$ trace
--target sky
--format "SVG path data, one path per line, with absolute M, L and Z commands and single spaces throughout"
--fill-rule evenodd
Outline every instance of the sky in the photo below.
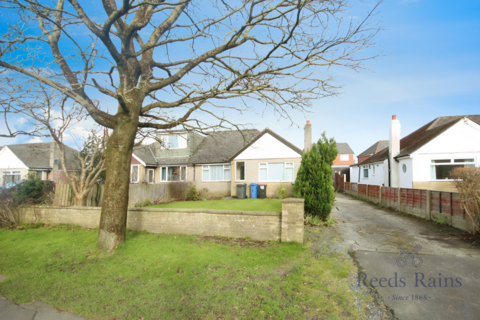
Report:
M 329 70 L 336 78 L 335 84 L 342 86 L 341 93 L 337 96 L 314 101 L 309 113 L 290 113 L 294 123 L 278 117 L 270 111 L 263 112 L 263 106 L 255 106 L 257 112 L 238 117 L 238 122 L 249 122 L 260 131 L 267 127 L 302 149 L 304 142 L 303 128 L 306 120 L 311 120 L 315 142 L 325 130 L 328 137 L 334 137 L 337 142 L 347 142 L 357 155 L 379 140 L 388 140 L 388 127 L 392 115 L 396 115 L 402 126 L 402 138 L 439 116 L 480 114 L 480 1 L 476 0 L 449 1 L 439 0 L 386 0 L 380 6 L 377 18 L 381 19 L 380 26 L 384 29 L 376 38 L 377 48 L 371 49 L 365 54 L 384 53 L 377 60 L 368 63 L 368 70 L 355 71 L 343 68 Z M 14 139 L 0 139 L 0 145 L 38 141 L 52 141 L 45 138 L 18 137 Z M 90 126 L 94 122 L 86 122 L 71 130 L 78 133 L 84 128 Z M 358 13 L 369 5 L 369 0 L 359 5 Z M 20 120 L 17 125 L 23 125 Z

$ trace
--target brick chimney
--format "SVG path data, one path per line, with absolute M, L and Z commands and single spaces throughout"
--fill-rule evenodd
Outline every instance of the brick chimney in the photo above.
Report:
M 389 150 L 390 172 L 390 187 L 399 187 L 400 183 L 399 174 L 400 167 L 398 162 L 393 158 L 400 153 L 401 126 L 401 125 L 397 118 L 394 114 L 390 123 L 389 130 Z
M 307 122 L 304 128 L 304 150 L 305 152 L 311 149 L 312 145 L 312 131 L 311 124 L 309 120 L 307 120 Z

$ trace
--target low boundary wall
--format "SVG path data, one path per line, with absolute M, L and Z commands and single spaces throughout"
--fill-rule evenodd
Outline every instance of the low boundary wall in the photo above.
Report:
M 238 237 L 246 237 L 257 240 L 269 240 L 287 242 L 296 242 L 303 243 L 304 235 L 304 199 L 283 199 L 282 204 L 282 212 L 227 211 L 221 210 L 197 209 L 140 208 L 129 208 L 127 216 L 127 229 L 156 233 Z M 32 223 L 39 222 L 51 224 L 72 224 L 92 228 L 98 227 L 100 219 L 101 207 L 69 207 L 43 206 L 25 208 L 21 210 L 18 217 L 20 223 Z
M 466 214 L 462 206 L 460 197 L 458 193 L 420 189 L 397 188 L 362 184 L 346 182 L 344 192 L 362 200 L 368 201 L 382 206 L 413 215 L 429 220 L 447 220 L 449 225 L 460 229 L 469 231 L 473 230 L 473 225 L 470 219 Z

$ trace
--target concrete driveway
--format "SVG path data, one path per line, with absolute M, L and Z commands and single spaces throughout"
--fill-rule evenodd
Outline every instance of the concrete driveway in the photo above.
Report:
M 337 207 L 341 210 L 332 212 L 333 217 L 339 222 L 336 231 L 349 247 L 352 254 L 359 264 L 360 268 L 356 286 L 373 286 L 382 298 L 384 303 L 390 308 L 399 319 L 480 319 L 480 248 L 456 240 L 452 236 L 463 231 L 451 227 L 438 225 L 418 218 L 384 209 L 344 194 L 337 194 Z

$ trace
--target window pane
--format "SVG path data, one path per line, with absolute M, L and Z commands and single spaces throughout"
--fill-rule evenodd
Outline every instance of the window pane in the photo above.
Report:
M 206 167 L 203 167 L 202 175 L 202 179 L 203 181 L 207 181 L 211 180 L 209 178 L 209 169 L 208 171 L 209 167 L 208 166 L 204 166 Z
M 284 163 L 269 163 L 268 166 L 268 181 L 283 181 L 284 179 Z
M 176 135 L 171 135 L 173 136 L 169 136 L 169 147 L 172 148 L 177 148 L 179 147 L 178 136 Z
M 186 175 L 187 171 L 186 167 L 182 167 L 181 174 L 181 181 L 186 181 Z
M 138 180 L 138 173 L 139 167 L 137 166 L 132 166 L 131 181 L 133 182 L 137 182 Z
M 231 175 L 230 166 L 227 167 L 229 168 L 225 168 L 224 171 L 224 179 L 222 180 L 230 181 L 231 179 Z
M 223 177 L 223 172 L 224 170 L 223 165 L 216 165 L 214 166 L 210 166 L 210 181 L 219 181 L 224 180 Z
M 453 169 L 457 167 L 463 167 L 463 165 L 438 165 L 440 166 L 435 166 L 436 179 L 438 180 L 447 179 L 449 178 L 449 172 Z
M 266 182 L 267 180 L 267 169 L 265 168 L 260 168 L 260 175 L 259 180 L 262 182 Z
M 169 148 L 169 137 L 167 136 L 163 136 L 162 138 L 161 136 L 162 145 L 161 147 L 166 149 Z
M 181 170 L 179 166 L 174 166 L 176 167 L 168 167 L 168 181 L 181 181 Z
M 457 163 L 467 163 L 467 162 L 469 163 L 474 162 L 474 159 L 455 159 L 454 162 Z
M 166 171 L 167 171 L 165 167 L 162 168 L 161 179 L 162 181 L 166 181 L 167 175 L 166 176 Z
M 440 160 L 432 160 L 432 163 L 449 163 L 452 161 L 449 159 L 444 159 Z
M 260 163 L 260 168 L 266 168 L 267 166 L 267 164 L 265 163 Z
M 286 167 L 293 167 L 293 162 L 288 162 L 284 165 L 286 165 Z
M 364 177 L 367 178 L 368 176 L 368 169 L 364 169 Z
M 293 168 L 286 168 L 285 173 L 285 180 L 289 181 L 293 181 L 294 180 L 293 177 Z

